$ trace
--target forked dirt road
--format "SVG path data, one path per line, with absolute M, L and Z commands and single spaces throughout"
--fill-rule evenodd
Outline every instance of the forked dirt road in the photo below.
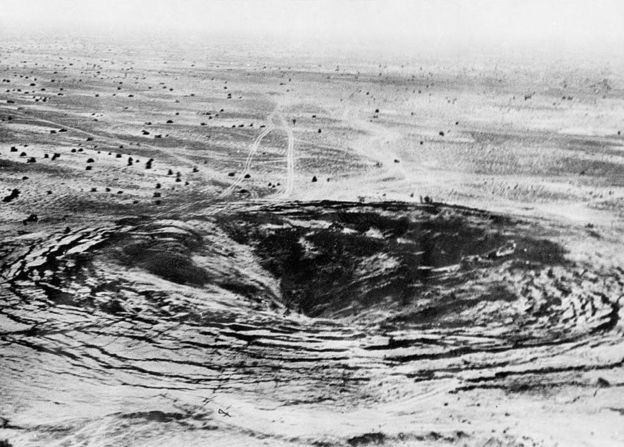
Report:
M 249 173 L 252 165 L 253 159 L 262 141 L 275 127 L 273 121 L 273 117 L 277 112 L 276 108 L 269 116 L 267 120 L 267 125 L 259 135 L 254 140 L 249 147 L 248 154 L 243 169 L 234 182 L 219 195 L 219 198 L 223 198 L 228 196 L 234 192 L 237 187 L 241 184 Z

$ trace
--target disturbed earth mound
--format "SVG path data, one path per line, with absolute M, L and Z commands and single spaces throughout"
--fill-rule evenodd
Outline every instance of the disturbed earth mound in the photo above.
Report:
M 418 408 L 440 407 L 432 415 L 444 413 L 450 396 L 470 396 L 470 391 L 488 388 L 514 393 L 594 383 L 586 374 L 597 367 L 607 376 L 621 367 L 615 335 L 621 331 L 619 297 L 624 292 L 623 271 L 615 269 L 606 275 L 569 257 L 548 222 L 507 217 L 474 209 L 438 204 L 310 202 L 249 205 L 244 209 L 227 208 L 188 220 L 127 218 L 108 225 L 48 229 L 5 241 L 2 246 L 2 338 L 10 368 L 4 368 L 2 380 L 16 384 L 5 400 L 12 416 L 4 432 L 32 446 L 43 440 L 66 440 L 91 427 L 94 445 L 153 439 L 182 442 L 189 429 L 199 430 L 194 443 L 221 436 L 248 444 L 287 438 L 294 444 L 343 445 L 428 443 L 483 445 L 493 433 L 500 445 L 519 445 L 519 441 L 494 422 L 471 428 L 460 422 L 430 426 Z M 310 417 L 328 418 L 323 426 L 292 426 L 289 417 Z M 370 432 L 344 425 L 349 412 L 356 412 Z M 70 375 L 73 391 L 56 387 L 59 374 Z M 603 347 L 602 354 L 583 359 L 589 347 Z M 103 404 L 84 410 L 86 396 Z M 28 390 L 30 402 L 23 403 L 23 390 Z

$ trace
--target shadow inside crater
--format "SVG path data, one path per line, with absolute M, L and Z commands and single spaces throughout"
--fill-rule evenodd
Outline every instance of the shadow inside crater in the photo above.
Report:
M 237 213 L 220 218 L 220 224 L 235 242 L 252 246 L 262 266 L 280 280 L 282 298 L 289 309 L 314 317 L 352 316 L 375 307 L 391 310 L 405 306 L 433 290 L 452 292 L 454 288 L 484 275 L 486 271 L 504 263 L 515 269 L 527 269 L 564 263 L 564 248 L 553 242 L 527 233 L 510 219 L 477 210 L 441 205 L 418 206 L 398 203 L 362 204 L 330 202 L 287 205 Z M 479 295 L 490 300 L 492 294 L 509 301 L 512 295 L 499 284 L 494 283 Z M 430 315 L 444 311 L 444 307 L 428 311 Z M 463 305 L 457 302 L 454 307 Z

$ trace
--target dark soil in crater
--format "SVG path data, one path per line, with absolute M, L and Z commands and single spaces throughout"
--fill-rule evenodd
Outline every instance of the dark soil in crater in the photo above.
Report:
M 262 266 L 279 279 L 285 304 L 291 309 L 311 316 L 352 315 L 371 307 L 383 304 L 407 304 L 415 295 L 442 285 L 449 289 L 481 274 L 482 270 L 507 262 L 511 268 L 531 269 L 564 262 L 562 247 L 550 241 L 525 235 L 518 222 L 485 212 L 439 205 L 417 206 L 397 203 L 368 205 L 324 202 L 293 205 L 235 214 L 221 220 L 221 225 L 236 242 L 252 246 Z M 484 295 L 494 294 L 501 299 L 510 299 L 503 287 L 493 284 Z

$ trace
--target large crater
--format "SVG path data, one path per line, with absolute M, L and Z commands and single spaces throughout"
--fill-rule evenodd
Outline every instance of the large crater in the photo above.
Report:
M 205 409 L 211 396 L 248 398 L 284 416 L 317 406 L 341 423 L 354 407 L 372 404 L 384 415 L 395 414 L 409 426 L 415 401 L 442 414 L 452 394 L 483 388 L 500 388 L 513 392 L 577 382 L 583 371 L 621 365 L 621 349 L 610 341 L 621 332 L 619 301 L 624 283 L 621 268 L 606 274 L 596 266 L 569 255 L 560 243 L 562 229 L 545 220 L 504 217 L 484 211 L 439 204 L 426 205 L 314 202 L 282 204 L 230 205 L 183 220 L 171 215 L 166 221 L 139 217 L 73 228 L 56 227 L 9 241 L 0 248 L 3 255 L 0 322 L 9 323 L 2 336 L 7 342 L 10 381 L 19 382 L 24 371 L 44 371 L 62 363 L 78 383 L 102 397 L 124 391 L 124 411 L 114 406 L 98 408 L 97 427 L 104 415 L 121 424 L 142 415 L 200 428 L 229 427 L 229 418 Z M 27 379 L 33 402 L 41 402 L 58 383 Z M 580 365 L 588 347 L 600 346 L 602 358 Z M 68 390 L 63 398 L 79 409 L 85 398 Z M 147 402 L 158 402 L 154 412 L 145 412 Z M 447 396 L 438 400 L 426 400 L 429 395 Z
M 183 222 L 176 220 L 143 221 L 136 218 L 121 221 L 115 229 L 63 235 L 48 249 L 38 249 L 41 258 L 23 262 L 16 272 L 18 280 L 30 279 L 53 300 L 120 313 L 136 309 L 138 295 L 152 314 L 162 313 L 162 299 L 169 303 L 166 308 L 200 323 L 214 317 L 205 311 L 216 302 L 222 311 L 261 309 L 275 312 L 275 318 L 293 313 L 328 320 L 347 319 L 389 330 L 405 328 L 483 328 L 516 343 L 576 337 L 592 331 L 615 326 L 618 313 L 597 282 L 587 281 L 586 268 L 565 259 L 565 250 L 552 239 L 552 231 L 528 222 L 473 209 L 436 204 L 418 206 L 399 203 L 364 204 L 329 202 L 259 205 L 245 210 L 225 210 L 215 215 Z

